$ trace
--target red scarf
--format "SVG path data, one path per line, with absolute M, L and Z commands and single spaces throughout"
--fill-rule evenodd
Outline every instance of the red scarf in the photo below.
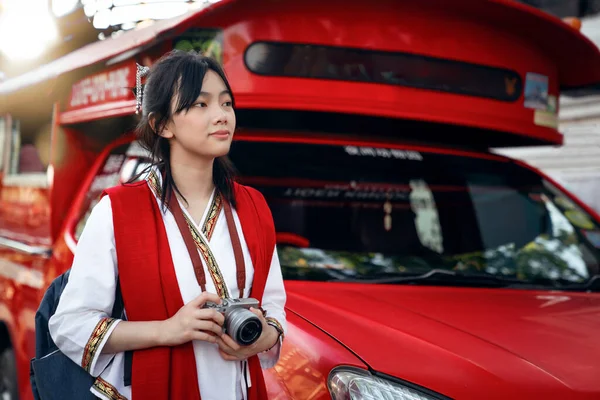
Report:
M 111 199 L 120 282 L 126 311 L 129 321 L 141 321 L 164 320 L 170 318 L 184 305 L 176 278 L 172 257 L 162 216 L 154 195 L 146 182 L 142 181 L 134 184 L 114 187 L 105 192 Z M 177 400 L 181 399 L 200 400 L 194 353 L 192 343 L 174 347 L 158 347 L 134 352 L 132 370 L 132 398 L 148 400 Z M 242 226 L 243 234 L 249 250 L 254 268 L 254 275 L 250 297 L 262 300 L 275 243 L 275 231 L 271 213 L 262 195 L 254 189 L 235 184 L 236 209 Z M 252 385 L 249 391 L 249 400 L 258 400 L 267 398 L 266 386 L 258 357 L 253 355 L 248 361 Z

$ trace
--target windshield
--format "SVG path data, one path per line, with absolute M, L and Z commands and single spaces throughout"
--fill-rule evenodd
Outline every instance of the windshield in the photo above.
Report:
M 260 190 L 265 196 L 272 210 L 278 235 L 278 251 L 285 279 L 321 281 L 369 281 L 397 276 L 421 275 L 433 270 L 443 270 L 491 275 L 526 282 L 542 282 L 550 287 L 586 282 L 599 271 L 600 228 L 594 220 L 551 184 L 538 175 L 509 161 L 493 158 L 477 158 L 411 150 L 311 144 L 250 142 L 238 141 L 233 144 L 230 156 L 246 183 Z

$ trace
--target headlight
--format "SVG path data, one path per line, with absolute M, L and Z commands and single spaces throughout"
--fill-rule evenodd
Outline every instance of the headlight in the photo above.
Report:
M 432 400 L 445 399 L 446 397 L 442 395 L 437 396 L 428 394 L 398 383 L 375 376 L 364 370 L 352 368 L 339 367 L 334 369 L 329 375 L 328 386 L 333 400 Z

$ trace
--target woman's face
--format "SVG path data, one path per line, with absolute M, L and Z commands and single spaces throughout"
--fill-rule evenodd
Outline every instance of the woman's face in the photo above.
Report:
M 171 145 L 171 154 L 173 158 L 201 157 L 213 159 L 228 154 L 236 124 L 235 114 L 232 105 L 232 98 L 224 82 L 218 74 L 212 70 L 208 70 L 205 75 L 200 95 L 193 106 L 189 110 L 174 114 L 177 99 L 175 95 L 171 105 L 173 117 L 166 126 L 161 135 L 169 140 Z

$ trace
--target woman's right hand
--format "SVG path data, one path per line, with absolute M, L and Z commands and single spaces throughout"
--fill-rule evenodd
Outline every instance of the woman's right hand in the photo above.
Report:
M 218 295 L 212 293 L 205 292 L 185 305 L 172 317 L 162 322 L 161 331 L 161 341 L 164 346 L 175 346 L 186 343 L 193 340 L 200 340 L 215 343 L 222 333 L 222 326 L 224 322 L 224 316 L 220 313 L 213 309 L 207 309 L 201 308 L 209 301 L 220 305 L 221 301 Z

